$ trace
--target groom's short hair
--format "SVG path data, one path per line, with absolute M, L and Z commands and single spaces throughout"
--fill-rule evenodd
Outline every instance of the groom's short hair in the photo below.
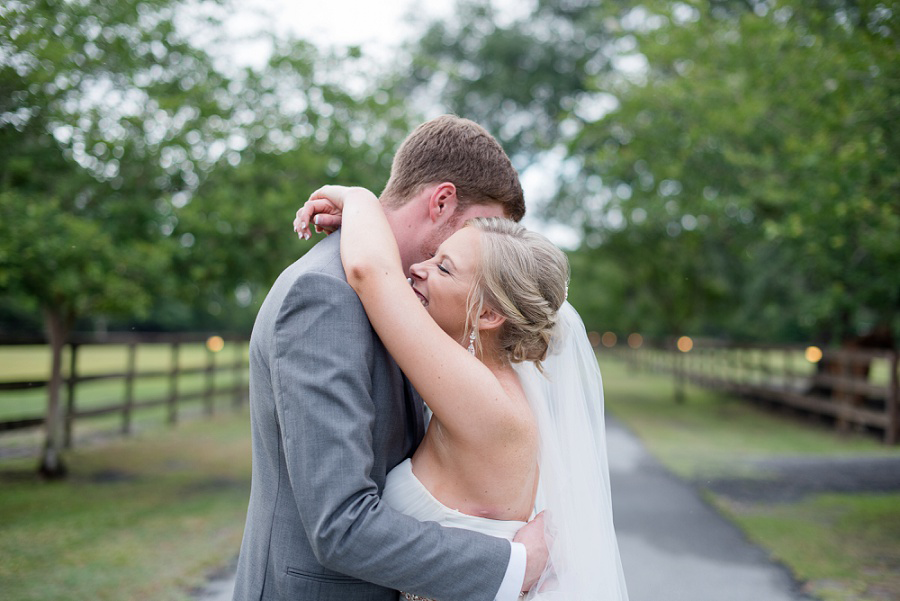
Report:
M 393 160 L 390 178 L 380 197 L 387 206 L 400 206 L 405 204 L 425 186 L 446 181 L 455 184 L 459 210 L 482 204 L 499 204 L 510 219 L 518 221 L 525 215 L 524 196 L 517 172 L 498 141 L 481 126 L 470 120 L 451 115 L 443 115 L 418 126 L 402 143 Z

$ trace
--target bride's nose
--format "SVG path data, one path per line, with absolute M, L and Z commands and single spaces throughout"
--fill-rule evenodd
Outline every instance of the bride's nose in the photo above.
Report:
M 413 264 L 410 268 L 410 275 L 413 279 L 420 280 L 425 279 L 427 272 L 424 262 Z

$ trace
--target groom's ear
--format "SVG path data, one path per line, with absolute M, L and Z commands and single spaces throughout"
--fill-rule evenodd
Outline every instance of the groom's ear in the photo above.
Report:
M 483 307 L 478 319 L 478 324 L 479 330 L 494 330 L 500 327 L 504 323 L 506 318 L 495 310 L 488 307 Z
M 455 184 L 449 182 L 443 182 L 434 187 L 429 197 L 428 209 L 430 218 L 433 223 L 441 221 L 448 221 L 454 213 L 457 207 L 458 203 Z

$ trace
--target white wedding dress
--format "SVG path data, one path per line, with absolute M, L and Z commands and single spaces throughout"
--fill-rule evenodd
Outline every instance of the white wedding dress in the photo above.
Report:
M 444 505 L 431 494 L 413 473 L 411 460 L 407 459 L 390 471 L 387 477 L 382 498 L 389 506 L 420 521 L 433 521 L 445 526 L 472 530 L 511 541 L 517 532 L 527 522 L 519 521 L 503 521 L 465 514 Z
M 516 533 L 527 522 L 497 520 L 465 514 L 446 506 L 436 499 L 417 478 L 412 470 L 412 463 L 410 459 L 406 459 L 395 467 L 388 473 L 382 496 L 382 500 L 394 509 L 420 521 L 433 521 L 447 527 L 460 528 L 479 532 L 512 541 Z M 432 601 L 421 597 L 406 593 L 401 593 L 401 598 L 409 600 Z
M 568 303 L 564 303 L 547 358 L 543 363 L 543 371 L 538 371 L 533 362 L 515 366 L 538 424 L 540 439 L 540 479 L 535 505 L 535 513 L 546 510 L 546 538 L 550 552 L 550 566 L 525 601 L 629 601 L 613 523 L 606 449 L 602 382 L 597 362 L 580 317 Z M 496 520 L 464 514 L 439 502 L 413 474 L 411 462 L 408 458 L 388 473 L 382 499 L 394 509 L 422 521 L 435 521 L 445 526 L 463 528 L 510 540 L 525 522 Z

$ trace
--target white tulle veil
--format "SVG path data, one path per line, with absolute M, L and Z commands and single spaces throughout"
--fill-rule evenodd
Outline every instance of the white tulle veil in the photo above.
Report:
M 559 312 L 559 322 L 553 334 L 551 348 L 541 373 L 533 363 L 516 364 L 516 368 L 537 420 L 540 433 L 540 481 L 536 503 L 536 511 L 546 510 L 548 540 L 550 548 L 550 567 L 526 599 L 538 601 L 627 601 L 628 597 L 614 529 L 606 448 L 602 383 L 598 365 L 581 319 L 573 307 L 566 302 Z

